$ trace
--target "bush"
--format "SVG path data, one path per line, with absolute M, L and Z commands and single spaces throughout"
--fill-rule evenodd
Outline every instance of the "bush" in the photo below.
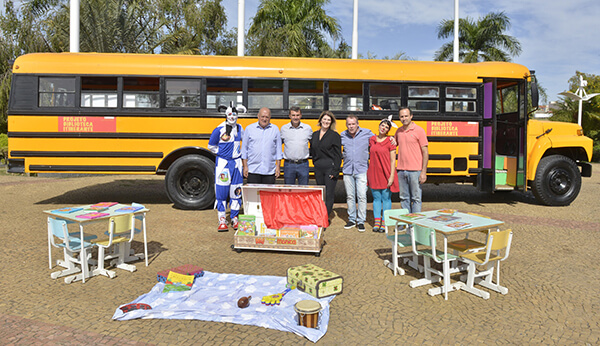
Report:
M 594 147 L 593 148 L 592 162 L 600 162 L 600 143 L 595 143 Z
M 0 136 L 0 163 L 4 164 L 5 163 L 7 162 L 8 154 L 8 139 L 7 134 L 1 133 Z

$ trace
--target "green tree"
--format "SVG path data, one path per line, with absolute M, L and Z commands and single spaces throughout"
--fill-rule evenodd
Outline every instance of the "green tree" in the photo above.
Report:
M 253 18 L 248 34 L 248 44 L 250 55 L 269 56 L 289 56 L 302 57 L 325 56 L 334 51 L 325 40 L 327 36 L 337 40 L 341 30 L 336 19 L 328 15 L 323 8 L 330 0 L 261 0 L 257 13 Z
M 385 56 L 380 60 L 414 60 L 413 58 L 409 56 L 404 52 L 400 51 L 401 52 L 398 52 L 392 56 Z M 373 53 L 369 51 L 368 50 L 366 59 L 379 59 L 376 54 Z M 361 59 L 365 59 L 363 55 L 362 54 L 358 54 L 358 58 Z
M 52 51 L 52 48 L 44 35 L 44 23 L 45 17 L 43 14 L 46 9 L 46 2 L 37 0 L 39 1 L 29 1 L 23 2 L 19 8 L 15 8 L 13 1 L 6 1 L 4 15 L 0 16 L 0 133 L 7 133 L 7 119 L 8 97 L 12 78 L 11 69 L 11 61 L 20 55 L 30 52 L 37 52 Z M 52 5 L 48 2 L 48 6 Z
M 510 19 L 502 12 L 497 13 L 491 12 L 484 17 L 476 21 L 468 17 L 459 19 L 459 58 L 461 62 L 470 63 L 474 63 L 480 61 L 511 61 L 511 56 L 518 56 L 521 52 L 521 45 L 517 39 L 504 33 L 510 28 Z M 435 53 L 434 60 L 439 61 L 451 61 L 453 58 L 453 42 L 446 43 Z M 438 39 L 445 39 L 454 35 L 454 20 L 443 20 L 438 27 Z
M 591 137 L 594 141 L 594 161 L 600 161 L 600 96 L 595 96 L 587 102 L 582 102 L 582 127 L 586 136 Z M 575 101 L 565 97 L 558 102 L 559 109 L 553 111 L 554 115 L 550 120 L 577 123 L 578 117 L 579 101 Z M 576 92 L 579 86 L 579 76 L 581 75 L 589 83 L 585 89 L 586 93 L 600 93 L 600 76 L 576 71 L 575 75 L 568 80 L 570 92 Z
M 203 54 L 232 55 L 236 53 L 237 38 L 236 29 L 226 31 L 227 17 L 221 0 L 155 0 L 156 6 L 163 21 L 163 36 L 161 40 L 160 48 L 162 53 L 177 54 Z

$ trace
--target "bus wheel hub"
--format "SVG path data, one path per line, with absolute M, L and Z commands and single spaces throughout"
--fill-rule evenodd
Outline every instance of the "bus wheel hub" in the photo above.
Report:
M 549 182 L 551 190 L 557 194 L 565 194 L 569 189 L 571 182 L 567 173 L 563 171 L 558 171 L 551 175 Z

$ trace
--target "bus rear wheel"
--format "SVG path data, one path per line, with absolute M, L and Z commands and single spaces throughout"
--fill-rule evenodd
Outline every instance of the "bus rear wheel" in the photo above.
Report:
M 537 200 L 546 205 L 551 206 L 565 206 L 570 204 L 578 195 L 581 188 L 581 175 L 577 166 L 574 161 L 565 156 L 559 155 L 551 155 L 541 159 L 537 167 L 535 179 L 532 186 L 532 191 Z
M 175 207 L 181 209 L 206 209 L 212 207 L 215 199 L 214 184 L 214 177 L 215 165 L 213 161 L 201 155 L 186 155 L 176 160 L 169 168 L 165 178 L 166 188 L 169 199 L 173 202 Z

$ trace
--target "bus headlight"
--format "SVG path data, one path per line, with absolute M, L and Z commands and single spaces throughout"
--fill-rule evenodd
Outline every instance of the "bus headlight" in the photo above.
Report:
M 584 136 L 584 134 L 583 129 L 579 128 L 581 129 L 577 129 L 577 135 L 580 136 Z

